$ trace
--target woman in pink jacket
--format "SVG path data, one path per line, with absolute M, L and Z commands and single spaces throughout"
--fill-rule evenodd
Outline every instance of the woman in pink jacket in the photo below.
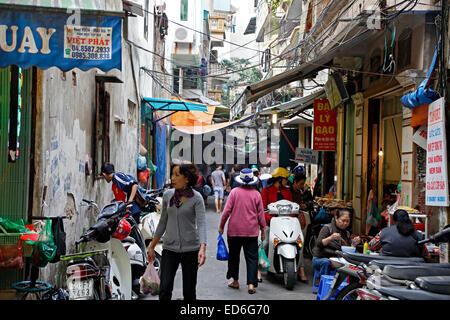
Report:
M 252 170 L 247 168 L 240 171 L 240 175 L 234 179 L 242 186 L 233 189 L 228 197 L 221 219 L 218 233 L 223 234 L 224 227 L 228 219 L 227 236 L 229 254 L 227 279 L 234 278 L 233 282 L 229 283 L 229 288 L 239 289 L 239 261 L 241 249 L 243 247 L 247 268 L 247 277 L 248 293 L 253 295 L 256 291 L 255 288 L 258 282 L 257 276 L 258 266 L 258 237 L 261 230 L 261 241 L 264 241 L 264 231 L 266 224 L 262 199 L 260 193 L 255 189 L 252 186 L 258 182 L 258 178 L 254 176 Z

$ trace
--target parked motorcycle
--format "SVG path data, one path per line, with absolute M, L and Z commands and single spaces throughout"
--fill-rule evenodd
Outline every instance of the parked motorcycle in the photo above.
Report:
M 420 263 L 420 264 L 405 266 L 385 265 L 382 270 L 378 269 L 368 280 L 366 287 L 357 290 L 360 300 L 450 300 L 450 263 Z M 450 242 L 450 226 L 446 226 L 443 230 L 429 238 L 418 242 L 424 244 L 431 242 L 437 244 L 443 242 Z M 390 285 L 385 285 L 387 281 Z
M 146 250 L 153 238 L 160 219 L 162 207 L 162 193 L 166 189 L 162 188 L 160 189 L 152 190 L 148 190 L 146 193 L 147 206 L 146 207 L 141 215 L 141 219 L 140 223 L 138 227 L 142 235 L 145 244 Z M 155 259 L 153 262 L 153 264 L 158 273 L 160 272 L 160 264 L 162 253 L 162 238 L 159 242 L 155 248 Z
M 348 299 L 352 300 L 356 300 L 358 296 L 356 290 L 363 287 L 370 276 L 384 264 L 388 263 L 394 265 L 408 265 L 421 263 L 425 260 L 419 257 L 402 257 L 384 256 L 377 254 L 367 254 L 355 253 L 336 251 L 337 257 L 328 258 L 331 265 L 336 271 L 330 291 L 324 299 L 325 300 L 329 299 L 335 296 L 335 300 L 344 300 Z M 340 286 L 347 278 L 350 283 L 338 292 Z
M 287 290 L 292 290 L 295 284 L 299 258 L 304 239 L 299 221 L 297 217 L 292 217 L 289 215 L 298 215 L 299 211 L 299 204 L 286 200 L 281 200 L 268 205 L 269 214 L 275 216 L 271 219 L 270 226 L 269 237 L 268 258 L 270 262 L 269 274 L 283 274 L 283 283 Z
M 122 202 L 117 202 L 105 206 L 98 217 L 97 222 L 84 233 L 76 242 L 76 252 L 80 244 L 85 243 L 85 248 L 83 252 L 62 256 L 60 260 L 67 260 L 68 262 L 66 273 L 67 284 L 70 300 L 105 300 L 109 299 L 118 300 L 130 300 L 132 290 L 130 258 L 120 240 L 111 237 L 116 231 L 121 220 L 128 215 L 127 210 L 127 204 Z M 96 204 L 88 200 L 82 200 L 95 207 Z
M 313 249 L 316 241 L 321 230 L 324 225 L 330 223 L 332 219 L 332 216 L 327 214 L 325 215 L 321 214 L 320 216 L 319 214 L 322 209 L 327 211 L 321 207 L 316 201 L 311 201 L 308 205 L 309 210 L 305 212 L 307 212 L 310 218 L 310 223 L 307 227 L 305 241 L 305 253 L 312 257 L 313 253 Z
M 140 279 L 144 274 L 148 264 L 148 258 L 145 245 L 143 236 L 137 224 L 133 218 L 128 219 L 131 226 L 131 231 L 129 236 L 122 240 L 122 244 L 127 252 L 130 259 L 132 277 L 132 281 L 133 299 L 137 299 L 140 293 Z

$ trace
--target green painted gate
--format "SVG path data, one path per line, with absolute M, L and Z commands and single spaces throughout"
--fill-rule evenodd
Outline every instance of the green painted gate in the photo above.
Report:
M 20 111 L 19 124 L 20 131 L 19 136 L 19 154 L 18 159 L 14 162 L 8 162 L 7 156 L 9 136 L 10 98 L 11 76 L 11 67 L 0 69 L 0 217 L 7 218 L 15 221 L 21 218 L 27 220 L 29 192 L 30 149 L 32 118 L 32 67 L 27 70 L 19 69 L 19 105 L 21 105 Z M 5 271 L 0 271 L 0 289 L 4 289 L 11 288 L 12 283 L 23 280 L 23 270 Z M 11 237 L 0 236 L 0 245 L 16 243 L 19 237 L 15 236 Z

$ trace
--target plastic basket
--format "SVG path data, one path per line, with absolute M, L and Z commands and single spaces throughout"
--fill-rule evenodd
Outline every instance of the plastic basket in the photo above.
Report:
M 316 299 L 317 300 L 323 300 L 327 295 L 331 289 L 332 284 L 334 279 L 334 276 L 322 275 L 321 278 Z M 334 300 L 336 295 L 346 286 L 348 285 L 348 283 L 346 279 L 340 286 L 333 297 L 332 297 L 328 300 Z

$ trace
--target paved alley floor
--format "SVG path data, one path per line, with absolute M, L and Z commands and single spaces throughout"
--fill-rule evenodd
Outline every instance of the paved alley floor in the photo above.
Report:
M 293 290 L 289 291 L 283 287 L 281 275 L 277 275 L 275 278 L 267 277 L 267 273 L 263 273 L 263 281 L 256 289 L 256 294 L 251 295 L 247 293 L 246 276 L 246 266 L 243 251 L 241 252 L 240 269 L 240 289 L 237 290 L 226 287 L 231 280 L 226 280 L 227 265 L 227 261 L 220 261 L 216 260 L 218 229 L 220 218 L 220 214 L 215 212 L 214 199 L 209 196 L 206 215 L 207 225 L 207 255 L 205 264 L 199 269 L 197 285 L 197 299 L 200 300 L 316 300 L 316 295 L 311 292 L 313 275 L 311 259 L 305 258 L 305 268 L 309 283 L 305 284 L 297 281 Z M 182 282 L 181 265 L 176 274 L 172 300 L 183 300 L 182 289 Z M 141 300 L 158 300 L 158 296 L 142 295 Z M 226 242 L 226 227 L 223 235 Z

